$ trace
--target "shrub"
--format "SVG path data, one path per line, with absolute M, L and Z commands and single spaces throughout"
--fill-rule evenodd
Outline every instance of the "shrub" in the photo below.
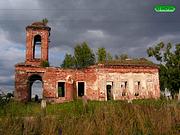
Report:
M 49 67 L 50 65 L 48 61 L 42 61 L 41 64 L 42 67 Z

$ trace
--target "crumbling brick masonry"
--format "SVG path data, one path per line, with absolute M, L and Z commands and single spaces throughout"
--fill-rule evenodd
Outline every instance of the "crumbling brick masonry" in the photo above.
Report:
M 65 69 L 54 67 L 42 67 L 41 64 L 44 61 L 48 61 L 48 47 L 50 32 L 50 27 L 40 22 L 36 22 L 26 27 L 26 59 L 24 63 L 20 63 L 15 65 L 15 96 L 17 100 L 22 101 L 27 101 L 31 100 L 31 88 L 34 81 L 39 80 L 42 82 L 43 90 L 43 98 L 49 101 L 58 102 L 58 103 L 72 100 L 75 98 L 79 98 L 85 95 L 88 99 L 93 100 L 122 100 L 126 99 L 149 98 L 159 98 L 160 96 L 159 79 L 158 68 L 156 65 L 143 63 L 136 63 L 130 62 L 133 60 L 127 60 L 126 59 L 127 63 L 112 63 L 97 64 L 84 69 Z M 41 55 L 37 58 L 35 53 L 37 44 L 41 49 Z

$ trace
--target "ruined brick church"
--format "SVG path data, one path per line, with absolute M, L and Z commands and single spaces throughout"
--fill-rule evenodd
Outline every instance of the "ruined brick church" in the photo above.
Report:
M 48 101 L 56 102 L 58 103 L 72 100 L 75 98 L 80 98 L 85 95 L 89 100 L 100 100 L 98 101 L 115 100 L 133 99 L 144 98 L 160 98 L 159 78 L 158 67 L 153 64 L 149 64 L 145 62 L 135 62 L 129 59 L 122 62 L 107 62 L 103 64 L 98 64 L 82 69 L 63 69 L 59 67 L 43 67 L 42 64 L 43 61 L 48 61 L 48 47 L 51 28 L 45 24 L 41 22 L 36 22 L 26 27 L 26 57 L 25 62 L 16 64 L 15 67 L 15 98 L 20 101 L 30 101 L 32 93 L 32 86 L 35 81 L 38 80 L 42 82 L 42 88 L 43 90 L 42 97 Z M 40 46 L 40 57 L 36 58 L 35 54 L 37 45 Z

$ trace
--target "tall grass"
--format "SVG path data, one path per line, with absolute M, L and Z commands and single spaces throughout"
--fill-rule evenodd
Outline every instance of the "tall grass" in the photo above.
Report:
M 122 135 L 156 135 L 165 134 L 169 135 L 173 134 L 180 134 L 180 104 L 174 101 L 168 102 L 164 100 L 136 100 L 130 104 L 125 101 L 110 101 L 106 102 L 90 101 L 89 100 L 88 105 L 85 109 L 81 100 L 76 101 L 67 103 L 59 104 L 48 104 L 46 109 L 42 110 L 40 108 L 40 104 L 34 103 L 28 103 L 28 104 L 16 102 L 12 102 L 0 108 L 0 135 L 58 135 L 61 130 L 63 134 L 74 135 L 89 135 L 93 134 L 102 135 L 108 134 L 109 135 L 113 134 Z

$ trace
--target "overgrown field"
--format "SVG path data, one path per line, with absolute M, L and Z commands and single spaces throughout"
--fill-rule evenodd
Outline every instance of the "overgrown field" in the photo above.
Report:
M 40 104 L 36 103 L 27 103 L 11 102 L 3 106 L 0 106 L 0 135 L 58 135 L 61 131 L 62 134 L 75 135 L 112 135 L 110 134 L 119 135 L 162 135 L 160 134 L 167 135 L 180 135 L 180 105 L 176 101 L 156 100 L 136 100 L 131 103 L 127 103 L 127 101 L 113 101 L 103 102 L 93 101 L 89 101 L 87 106 L 83 106 L 81 99 L 76 101 L 62 104 L 48 104 L 46 109 L 42 110 L 41 111 Z

